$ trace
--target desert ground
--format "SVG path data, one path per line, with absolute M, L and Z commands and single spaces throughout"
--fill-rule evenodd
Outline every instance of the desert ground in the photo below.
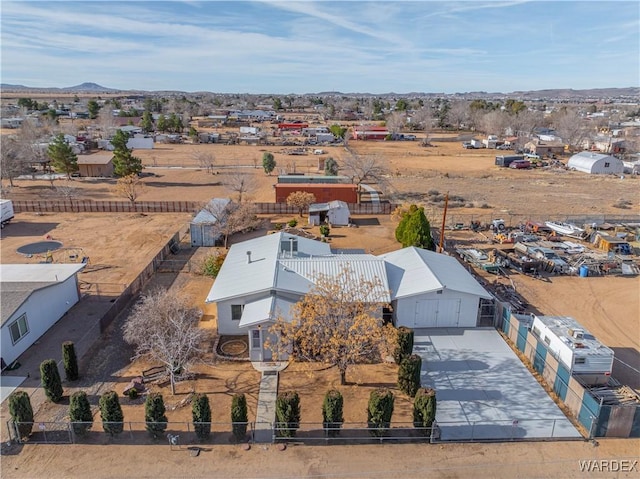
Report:
M 76 445 L 17 445 L 3 450 L 2 477 L 85 477 L 89 470 L 94 478 L 133 475 L 144 477 L 355 477 L 422 476 L 453 477 L 575 477 L 580 475 L 577 459 L 638 458 L 639 440 L 602 440 L 597 448 L 586 442 L 554 443 L 422 445 L 371 445 L 336 447 L 291 446 L 285 451 L 259 445 L 246 452 L 237 445 L 216 443 L 194 459 L 184 449 L 171 452 L 168 445 L 145 439 L 136 445 L 117 445 L 102 436 L 95 443 Z M 458 141 L 425 148 L 416 143 L 351 142 L 350 149 L 357 154 L 375 154 L 387 160 L 390 172 L 388 197 L 395 201 L 424 202 L 432 189 L 464 198 L 463 206 L 449 209 L 451 218 L 532 217 L 579 214 L 639 214 L 637 178 L 594 177 L 561 169 L 513 170 L 493 166 L 494 151 L 464 150 Z M 173 234 L 189 225 L 190 214 L 50 214 L 20 213 L 2 232 L 0 251 L 2 263 L 42 261 L 39 257 L 26 258 L 16 252 L 18 246 L 50 236 L 67 247 L 53 258 L 63 263 L 65 255 L 80 248 L 91 260 L 81 281 L 115 289 L 131 281 Z M 513 273 L 510 279 L 535 312 L 573 316 L 629 365 L 617 364 L 613 373 L 637 389 L 640 385 L 636 370 L 640 369 L 640 279 L 611 277 L 552 277 L 546 282 Z M 154 150 L 136 151 L 153 176 L 144 177 L 145 189 L 139 200 L 178 199 L 205 202 L 211 198 L 231 194 L 225 186 L 226 176 L 237 170 L 253 177 L 257 186 L 249 193 L 254 201 L 273 201 L 275 174 L 267 177 L 260 167 L 264 147 L 215 145 L 161 145 Z M 281 374 L 280 390 L 297 390 L 301 395 L 303 422 L 319 422 L 322 397 L 330 387 L 338 387 L 345 396 L 345 420 L 362 423 L 369 391 L 380 385 L 390 386 L 398 395 L 393 422 L 410 421 L 410 401 L 395 389 L 397 367 L 392 364 L 353 367 L 347 374 L 349 384 L 340 387 L 338 373 L 334 368 L 291 366 Z M 180 383 L 174 397 L 166 386 L 151 385 L 164 395 L 170 422 L 190 422 L 190 407 L 175 407 L 193 390 L 210 394 L 214 421 L 227 422 L 232 392 L 246 392 L 250 419 L 255 411 L 259 374 L 246 362 L 224 361 L 214 355 L 212 347 L 195 369 L 197 380 Z M 81 360 L 82 385 L 65 384 L 65 396 L 80 388 L 89 388 L 95 395 L 112 388 L 120 393 L 128 381 L 150 365 L 140 362 L 129 363 L 130 349 L 121 339 L 119 329 L 126 317 L 117 317 L 100 346 Z M 392 235 L 396 224 L 390 217 L 364 217 L 360 228 L 332 228 L 332 247 L 362 248 L 377 255 L 400 247 Z M 176 288 L 190 295 L 204 313 L 201 325 L 208 330 L 211 346 L 215 335 L 215 307 L 203 301 L 213 281 L 194 271 L 156 274 L 148 287 L 162 286 Z M 55 198 L 57 185 L 67 185 L 67 180 L 50 181 L 19 179 L 6 195 L 14 199 Z M 116 200 L 113 180 L 75 179 L 68 183 L 77 188 L 79 198 Z M 317 156 L 289 156 L 272 149 L 280 170 L 317 173 Z M 36 409 L 36 422 L 65 417 L 67 405 L 44 404 Z M 143 403 L 122 399 L 125 421 L 144 421 Z M 217 159 L 213 174 L 200 167 L 194 157 L 196 151 L 208 151 Z M 214 247 L 189 250 L 188 242 L 182 246 L 193 265 L 215 251 Z M 112 348 L 107 357 L 120 367 L 106 380 L 100 372 L 105 365 L 101 348 Z M 429 218 L 436 228 L 441 222 L 442 204 L 426 204 Z M 324 148 L 339 162 L 350 153 L 342 147 Z M 265 217 L 264 229 L 249 234 L 265 234 L 272 224 L 292 217 Z M 472 241 L 458 232 L 450 232 L 448 241 Z M 632 201 L 631 209 L 616 208 L 618 198 Z M 481 280 L 488 286 L 497 278 L 480 274 Z M 101 430 L 99 413 L 93 430 Z M 483 247 L 482 236 L 471 238 Z M 9 417 L 3 404 L 2 422 Z M 245 238 L 237 235 L 231 243 Z

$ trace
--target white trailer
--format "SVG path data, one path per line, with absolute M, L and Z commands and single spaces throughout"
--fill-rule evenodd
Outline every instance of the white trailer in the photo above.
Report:
M 14 218 L 14 213 L 13 204 L 11 200 L 3 199 L 0 200 L 1 216 L 1 221 L 0 225 L 2 228 Z
M 580 325 L 574 318 L 563 316 L 534 316 L 532 331 L 546 346 L 551 354 L 555 357 L 569 370 L 570 374 L 579 379 L 587 386 L 607 385 L 613 366 L 614 352 L 600 342 Z

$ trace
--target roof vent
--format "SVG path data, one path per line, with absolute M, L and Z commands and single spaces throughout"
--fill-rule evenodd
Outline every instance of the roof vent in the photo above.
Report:
M 246 251 L 247 259 L 247 264 L 250 264 L 251 262 L 251 251 Z

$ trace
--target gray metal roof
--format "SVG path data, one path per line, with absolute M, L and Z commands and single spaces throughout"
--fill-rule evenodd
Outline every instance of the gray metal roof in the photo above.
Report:
M 453 257 L 414 247 L 408 247 L 397 251 L 381 255 L 388 265 L 387 272 L 393 299 L 406 297 L 447 288 L 452 290 L 475 295 L 489 299 L 490 295 L 457 260 Z
M 309 206 L 309 213 L 328 211 L 332 209 L 337 209 L 344 208 L 348 209 L 348 205 L 346 202 L 339 200 L 334 200 L 329 202 L 323 203 L 314 203 Z

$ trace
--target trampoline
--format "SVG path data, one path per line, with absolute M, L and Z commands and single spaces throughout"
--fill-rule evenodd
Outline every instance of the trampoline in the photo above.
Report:
M 17 249 L 17 252 L 24 255 L 28 255 L 41 254 L 49 252 L 54 251 L 62 247 L 62 243 L 58 241 L 42 241 L 40 242 L 30 243 L 22 246 Z

